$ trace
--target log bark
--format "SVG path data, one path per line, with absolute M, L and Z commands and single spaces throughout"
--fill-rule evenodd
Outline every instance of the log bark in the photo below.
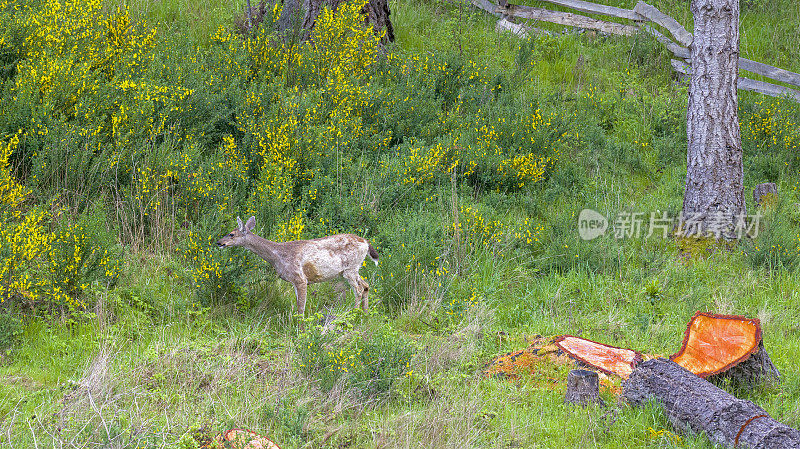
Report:
M 591 403 L 604 403 L 599 396 L 599 376 L 597 372 L 586 370 L 571 370 L 567 379 L 567 389 L 564 401 L 565 403 L 576 404 L 585 407 Z
M 777 198 L 777 187 L 775 183 L 764 183 L 757 185 L 754 189 L 753 194 L 754 204 L 758 207 L 763 205 L 761 201 L 765 201 L 764 196 L 770 194 Z
M 660 358 L 647 361 L 638 365 L 629 378 L 623 385 L 623 397 L 633 406 L 640 406 L 653 399 L 662 405 L 667 416 L 673 425 L 680 430 L 691 430 L 698 433 L 704 432 L 713 443 L 731 447 L 745 447 L 756 449 L 800 448 L 800 431 L 790 427 L 771 418 L 768 413 L 750 401 L 739 399 L 688 371 L 671 361 Z
M 742 153 L 738 114 L 737 82 L 739 49 L 739 9 L 738 0 L 692 0 L 691 7 L 694 18 L 694 38 L 691 45 L 692 72 L 687 113 L 687 171 L 680 232 L 684 236 L 707 237 L 713 234 L 714 238 L 736 239 L 737 219 L 746 213 L 744 198 Z

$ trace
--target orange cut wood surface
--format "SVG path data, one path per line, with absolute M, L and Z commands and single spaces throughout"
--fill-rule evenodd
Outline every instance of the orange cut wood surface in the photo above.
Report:
M 740 316 L 724 315 L 702 312 L 697 312 L 691 319 L 687 328 L 681 350 L 669 358 L 674 362 L 700 377 L 705 377 L 722 372 L 745 360 L 758 349 L 761 338 L 760 320 Z
M 596 368 L 608 374 L 613 374 L 625 379 L 629 377 L 633 370 L 636 364 L 642 360 L 641 354 L 633 350 L 614 347 L 589 340 L 569 335 L 564 335 L 555 341 L 556 345 L 572 357 L 577 359 L 586 364 Z
M 218 434 L 216 443 L 218 448 L 245 449 L 281 449 L 273 441 L 253 431 L 242 429 L 231 429 L 219 435 Z

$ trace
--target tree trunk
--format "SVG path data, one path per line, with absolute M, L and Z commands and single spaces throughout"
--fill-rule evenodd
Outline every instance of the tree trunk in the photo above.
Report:
M 318 16 L 323 8 L 327 6 L 334 11 L 347 0 L 285 0 L 282 12 L 277 22 L 277 29 L 282 33 L 297 29 L 302 40 L 307 40 L 310 36 Z M 382 39 L 382 43 L 394 42 L 394 36 L 393 27 L 390 20 L 390 11 L 387 0 L 369 0 L 361 12 L 365 17 L 365 23 L 372 25 L 376 33 L 385 29 L 386 31 Z
M 679 429 L 690 429 L 695 432 L 704 432 L 712 442 L 729 447 L 747 447 L 753 449 L 800 448 L 800 431 L 774 420 L 761 408 L 750 401 L 739 399 L 688 371 L 671 361 L 659 358 L 640 363 L 623 386 L 623 397 L 633 405 L 640 406 L 653 399 L 663 406 L 667 416 L 674 426 Z
M 304 16 L 307 9 L 306 0 L 284 0 L 280 16 L 276 23 L 276 27 L 280 34 L 285 34 L 296 29 L 300 22 L 300 18 Z M 303 9 L 301 12 L 301 1 L 303 1 Z
M 692 0 L 691 8 L 694 19 L 694 39 L 691 45 L 692 72 L 687 113 L 687 171 L 681 228 L 681 234 L 689 236 L 710 236 L 729 239 L 735 238 L 738 219 L 746 213 L 744 197 L 742 153 L 738 115 L 737 83 L 739 48 L 739 0 Z

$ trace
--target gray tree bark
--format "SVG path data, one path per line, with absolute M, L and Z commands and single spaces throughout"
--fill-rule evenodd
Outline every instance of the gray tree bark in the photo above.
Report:
M 304 15 L 308 8 L 306 4 L 308 0 L 284 0 L 280 16 L 276 24 L 277 29 L 280 33 L 284 34 L 290 31 L 297 29 L 301 19 Z M 301 5 L 301 1 L 304 3 Z
M 291 31 L 295 32 L 303 40 L 307 40 L 310 36 L 318 16 L 322 9 L 326 6 L 335 11 L 344 0 L 285 0 L 281 15 L 276 23 L 278 31 L 284 34 Z M 390 20 L 390 12 L 387 0 L 369 0 L 362 11 L 365 16 L 365 23 L 371 23 L 377 33 L 384 28 L 386 31 L 381 42 L 385 43 L 394 41 L 393 27 Z
M 672 361 L 660 358 L 647 361 L 638 365 L 623 386 L 623 396 L 631 405 L 640 406 L 651 400 L 655 400 L 662 405 L 667 416 L 675 427 L 682 430 L 689 429 L 695 432 L 704 432 L 713 443 L 729 447 L 744 447 L 756 449 L 800 448 L 800 431 L 790 427 L 771 418 L 767 412 L 750 401 L 739 399 L 688 371 Z
M 738 0 L 692 0 L 691 9 L 694 19 L 694 39 L 691 45 L 692 72 L 687 113 L 687 174 L 683 207 L 683 222 L 681 228 L 683 235 L 706 236 L 711 232 L 716 238 L 735 239 L 736 218 L 746 213 L 744 197 L 742 153 L 738 115 L 737 85 L 739 49 L 739 9 Z

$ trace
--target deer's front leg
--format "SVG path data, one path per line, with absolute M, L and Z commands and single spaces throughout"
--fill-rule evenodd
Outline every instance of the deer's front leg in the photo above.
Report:
M 296 296 L 296 303 L 298 312 L 300 315 L 304 315 L 305 306 L 306 302 L 307 294 L 307 283 L 303 281 L 293 283 Z

